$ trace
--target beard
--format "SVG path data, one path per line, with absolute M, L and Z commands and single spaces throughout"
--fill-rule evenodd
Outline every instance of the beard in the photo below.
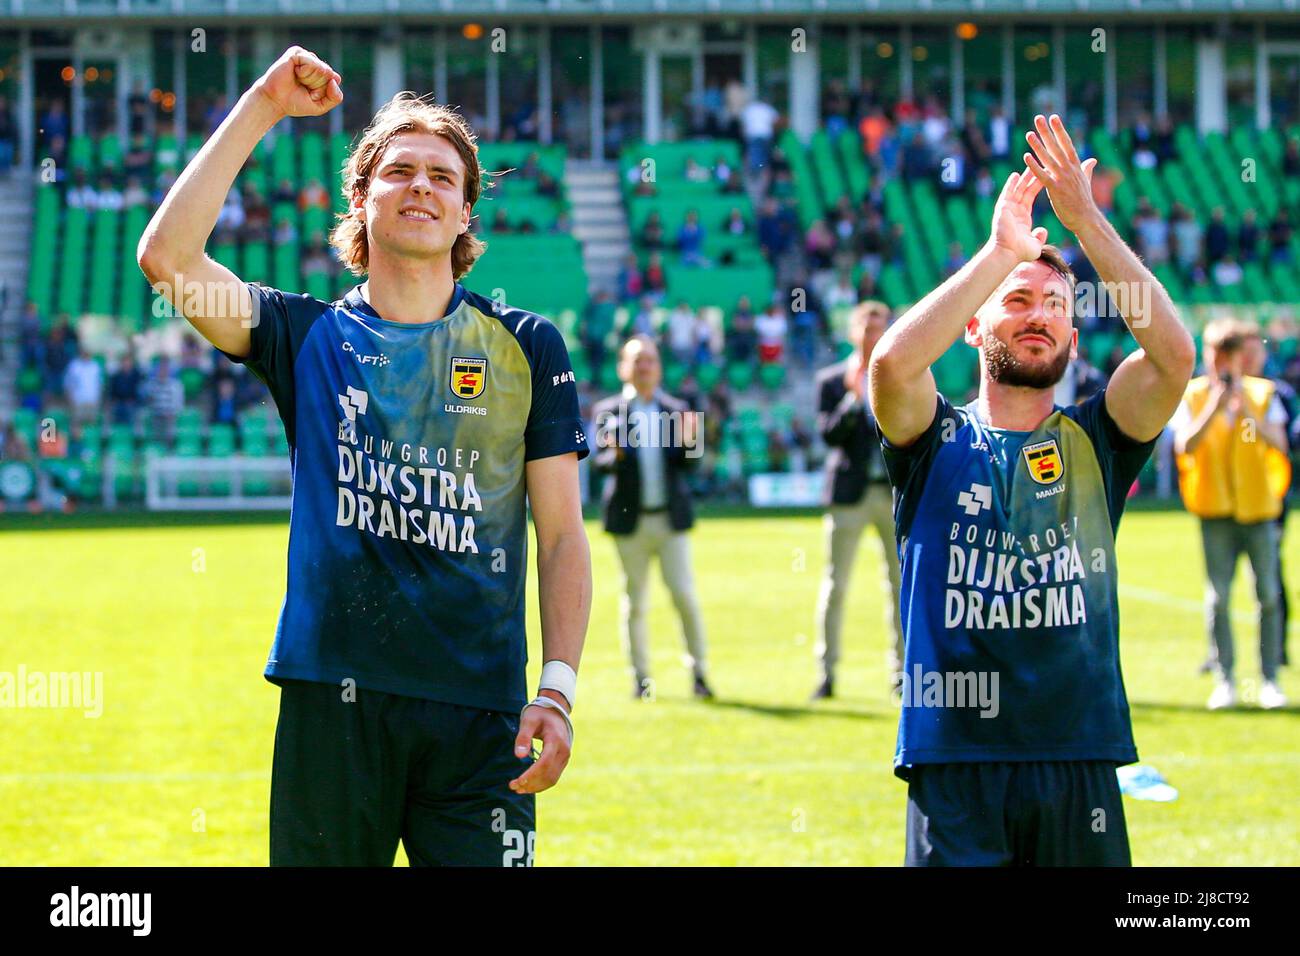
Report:
M 1069 351 L 1068 347 L 1049 359 L 1031 364 L 1018 359 L 1007 344 L 990 333 L 985 338 L 983 351 L 985 368 L 991 381 L 1004 385 L 1040 389 L 1053 388 L 1064 376 L 1069 360 Z

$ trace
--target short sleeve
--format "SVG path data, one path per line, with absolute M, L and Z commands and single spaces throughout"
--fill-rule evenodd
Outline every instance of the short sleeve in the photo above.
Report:
M 1105 402 L 1106 390 L 1099 392 L 1075 408 L 1073 417 L 1092 439 L 1102 475 L 1113 528 L 1117 526 L 1132 485 L 1152 454 L 1159 436 L 1142 443 L 1123 433 L 1109 412 Z
M 253 300 L 253 311 L 250 331 L 251 345 L 248 357 L 241 357 L 222 351 L 231 361 L 242 364 L 267 385 L 276 403 L 290 444 L 295 444 L 294 425 L 294 364 L 303 342 L 313 323 L 329 306 L 309 296 L 284 292 L 255 283 L 246 283 Z
M 915 482 L 917 478 L 922 477 L 932 461 L 934 452 L 941 440 L 944 419 L 954 417 L 953 405 L 940 393 L 936 393 L 936 405 L 934 418 L 928 427 L 911 443 L 905 447 L 895 446 L 887 439 L 874 415 L 869 416 L 880 442 L 886 468 L 891 484 L 901 493 Z
M 575 378 L 566 347 L 558 328 L 541 318 L 534 320 L 525 345 L 531 366 L 532 382 L 532 401 L 525 432 L 525 459 L 531 460 L 576 452 L 580 461 L 590 453 L 581 416 Z
M 930 425 L 907 447 L 894 446 L 885 436 L 874 416 L 869 417 L 879 439 L 886 472 L 894 491 L 894 515 L 897 534 L 900 540 L 907 537 L 921 499 L 923 489 L 937 452 L 945 437 L 952 440 L 960 423 L 956 411 L 946 397 L 937 392 L 935 414 Z

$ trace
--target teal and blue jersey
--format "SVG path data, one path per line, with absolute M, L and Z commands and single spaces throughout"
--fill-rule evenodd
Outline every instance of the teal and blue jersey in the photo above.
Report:
M 940 394 L 933 423 L 912 445 L 899 449 L 881 438 L 894 495 L 895 522 L 902 577 L 900 599 L 905 640 L 904 693 L 895 759 L 898 776 L 915 764 L 1003 761 L 1112 760 L 1120 765 L 1137 759 L 1120 665 L 1115 535 L 1128 492 L 1155 445 L 1125 437 L 1107 411 L 1104 390 L 1077 406 L 1058 407 L 1032 432 L 996 429 L 980 418 L 976 402 L 956 408 Z
M 488 300 L 457 284 L 444 318 L 415 325 L 385 320 L 354 289 L 335 303 L 249 284 L 255 302 L 251 354 L 243 362 L 268 385 L 288 437 L 293 485 L 285 597 L 265 674 L 273 682 L 294 679 L 338 684 L 351 678 L 357 687 L 491 710 L 517 711 L 525 703 L 526 461 L 570 453 L 589 454 L 565 341 L 553 324 L 537 315 Z

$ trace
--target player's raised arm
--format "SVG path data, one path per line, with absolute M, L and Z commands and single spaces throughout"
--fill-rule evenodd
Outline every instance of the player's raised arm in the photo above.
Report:
M 204 248 L 235 178 L 259 141 L 282 117 L 320 115 L 342 102 L 339 74 L 314 54 L 296 46 L 289 48 L 243 96 L 211 137 L 182 172 L 146 228 L 137 247 L 137 261 L 151 284 L 189 320 L 210 343 L 235 356 L 248 356 L 251 345 L 252 298 L 242 281 L 229 270 L 206 255 Z
M 1114 373 L 1106 390 L 1106 408 L 1125 436 L 1144 442 L 1160 434 L 1177 408 L 1195 366 L 1195 346 L 1164 287 L 1120 237 L 1093 200 L 1090 182 L 1096 159 L 1081 162 L 1059 115 L 1048 119 L 1041 115 L 1035 117 L 1035 130 L 1025 134 L 1033 153 L 1025 152 L 1025 162 L 1041 185 L 1046 187 L 1053 207 L 1062 224 L 1077 236 L 1079 243 L 1116 303 L 1141 348 L 1124 360 Z
M 1010 174 L 995 205 L 990 239 L 961 269 L 905 313 L 881 338 L 870 358 L 868 391 L 871 407 L 887 440 L 899 447 L 910 445 L 934 420 L 937 393 L 930 367 L 962 334 L 969 320 L 1019 263 L 1037 259 L 1046 240 L 1046 229 L 1032 226 L 1032 206 L 1041 184 L 1027 172 Z

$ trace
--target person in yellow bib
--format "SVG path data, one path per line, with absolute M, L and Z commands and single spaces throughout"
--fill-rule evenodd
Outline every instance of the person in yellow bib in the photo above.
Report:
M 1207 622 L 1217 683 L 1207 703 L 1211 710 L 1237 705 L 1229 596 L 1239 555 L 1244 551 L 1251 564 L 1259 607 L 1260 651 L 1262 679 L 1258 697 L 1259 706 L 1270 710 L 1287 704 L 1276 682 L 1281 642 L 1280 582 L 1277 573 L 1278 519 L 1290 480 L 1286 414 L 1272 381 L 1244 374 L 1245 343 L 1252 330 L 1234 319 L 1219 319 L 1208 324 L 1202 337 L 1206 374 L 1191 381 L 1173 421 L 1180 490 L 1186 508 L 1200 519 L 1207 580 Z

